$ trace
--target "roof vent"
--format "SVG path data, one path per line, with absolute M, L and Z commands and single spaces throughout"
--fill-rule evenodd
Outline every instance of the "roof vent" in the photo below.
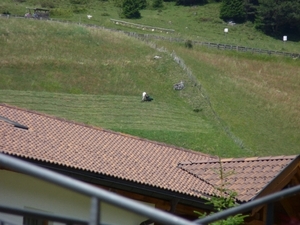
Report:
M 28 130 L 29 128 L 25 126 L 14 121 L 10 120 L 7 118 L 0 116 L 0 120 L 1 120 L 8 123 L 13 125 L 15 127 Z

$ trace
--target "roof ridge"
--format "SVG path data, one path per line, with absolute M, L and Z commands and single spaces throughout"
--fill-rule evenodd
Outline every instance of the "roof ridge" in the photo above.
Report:
M 283 155 L 281 156 L 271 156 L 257 157 L 239 158 L 221 158 L 219 161 L 218 157 L 212 157 L 211 160 L 207 160 L 189 161 L 180 162 L 179 165 L 194 164 L 200 164 L 213 163 L 217 163 L 222 162 L 220 163 L 235 162 L 245 162 L 254 161 L 273 160 L 295 159 L 298 155 Z
M 179 168 L 188 173 L 188 174 L 193 176 L 209 185 L 214 188 L 215 188 L 215 184 L 214 186 L 211 182 L 209 182 L 205 179 L 203 179 L 203 178 L 196 175 L 192 173 L 186 169 L 180 166 L 181 165 L 183 164 L 179 163 L 178 166 Z M 201 193 L 211 196 L 209 193 L 201 192 Z
M 89 125 L 72 120 L 68 120 L 60 117 L 39 112 L 34 110 L 30 110 L 16 106 L 10 105 L 4 103 L 0 103 L 0 106 L 6 107 L 26 112 L 31 113 L 45 117 L 49 118 L 54 119 L 68 123 L 74 124 L 79 126 L 83 126 L 89 128 L 97 130 L 101 130 L 101 131 L 113 134 L 121 135 L 124 137 L 132 138 L 132 139 L 145 141 L 162 146 L 172 148 L 176 150 L 188 152 L 193 154 L 200 155 L 204 156 L 208 158 L 216 158 L 216 156 L 211 155 L 207 154 L 197 151 L 176 146 L 168 144 L 147 139 L 120 132 L 118 132 L 100 127 Z

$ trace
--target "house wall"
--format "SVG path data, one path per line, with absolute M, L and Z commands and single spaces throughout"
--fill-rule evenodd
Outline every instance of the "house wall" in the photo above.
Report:
M 1 205 L 28 209 L 39 210 L 57 215 L 64 215 L 70 217 L 88 220 L 90 207 L 90 198 L 58 186 L 33 178 L 29 176 L 5 170 L 0 170 L 0 203 Z M 113 225 L 138 225 L 147 218 L 113 206 L 102 202 L 100 207 L 101 211 L 101 222 Z M 2 213 L 0 213 L 0 218 L 4 220 L 12 222 L 16 224 L 22 224 L 23 218 L 19 216 L 14 216 Z M 54 225 L 59 223 L 53 223 Z

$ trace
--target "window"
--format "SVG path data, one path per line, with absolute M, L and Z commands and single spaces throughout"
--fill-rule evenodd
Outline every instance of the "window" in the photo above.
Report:
M 23 225 L 48 225 L 48 221 L 47 220 L 39 219 L 32 217 L 25 216 L 23 219 Z

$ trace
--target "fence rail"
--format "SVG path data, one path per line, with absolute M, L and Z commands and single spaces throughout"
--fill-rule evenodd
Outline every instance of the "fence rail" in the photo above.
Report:
M 173 29 L 169 29 L 157 27 L 150 26 L 138 24 L 128 22 L 114 19 L 110 19 L 112 22 L 118 25 L 118 24 L 127 26 L 134 27 L 141 29 L 149 30 L 154 31 L 154 30 L 157 31 L 170 32 L 175 32 L 175 30 Z

